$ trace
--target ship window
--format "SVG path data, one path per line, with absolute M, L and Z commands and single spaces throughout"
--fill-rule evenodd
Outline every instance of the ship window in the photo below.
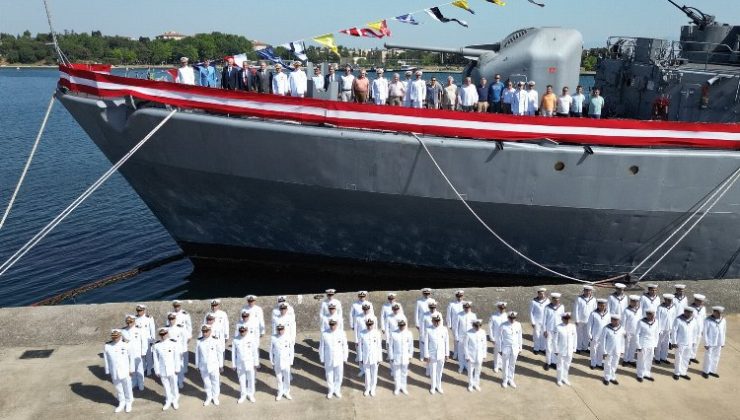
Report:
M 629 171 L 631 174 L 636 175 L 639 171 L 639 167 L 635 165 L 631 166 L 630 165 Z
M 559 161 L 554 165 L 554 169 L 557 171 L 561 171 L 564 170 L 565 166 L 565 165 L 563 162 Z

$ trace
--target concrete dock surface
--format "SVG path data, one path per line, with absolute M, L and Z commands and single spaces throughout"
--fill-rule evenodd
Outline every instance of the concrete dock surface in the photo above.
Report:
M 654 382 L 637 383 L 634 367 L 620 367 L 617 373 L 620 384 L 604 386 L 601 382 L 602 371 L 589 369 L 588 355 L 576 355 L 570 373 L 571 387 L 556 387 L 554 370 L 543 370 L 544 356 L 532 354 L 528 307 L 536 287 L 466 288 L 466 300 L 474 301 L 473 311 L 487 323 L 496 301 L 508 301 L 508 309 L 518 311 L 524 328 L 524 349 L 518 359 L 515 379 L 518 389 L 500 387 L 501 373 L 493 373 L 490 354 L 484 365 L 481 392 L 467 392 L 467 375 L 457 373 L 457 361 L 446 363 L 443 381 L 444 395 L 430 395 L 423 365 L 416 357 L 410 368 L 408 396 L 393 396 L 393 384 L 387 362 L 380 366 L 377 397 L 363 397 L 364 381 L 359 377 L 350 330 L 350 361 L 346 364 L 342 399 L 327 399 L 323 367 L 318 358 L 318 295 L 293 295 L 286 298 L 295 308 L 299 331 L 293 372 L 292 401 L 275 401 L 276 381 L 267 356 L 268 334 L 261 341 L 261 367 L 257 372 L 256 403 L 237 404 L 239 389 L 237 377 L 231 366 L 229 352 L 222 380 L 220 406 L 202 407 L 204 393 L 200 376 L 192 365 L 194 342 L 190 342 L 191 364 L 180 400 L 180 410 L 161 411 L 164 395 L 162 387 L 153 377 L 147 377 L 144 392 L 134 391 L 133 413 L 112 414 L 117 403 L 109 378 L 105 375 L 102 352 L 111 328 L 122 326 L 124 314 L 132 313 L 136 303 L 0 309 L 0 418 L 25 419 L 46 417 L 63 418 L 193 418 L 216 419 L 237 417 L 328 419 L 423 418 L 427 419 L 550 418 L 584 419 L 655 418 L 669 416 L 675 419 L 740 419 L 740 410 L 737 406 L 740 387 L 740 280 L 686 282 L 688 295 L 701 293 L 707 296 L 707 306 L 721 304 L 727 308 L 728 339 L 719 366 L 720 378 L 703 379 L 700 374 L 703 351 L 699 354 L 700 365 L 692 364 L 689 370 L 690 380 L 672 380 L 673 364 L 653 366 Z M 183 306 L 192 316 L 195 330 L 209 308 L 208 301 L 186 301 Z M 398 300 L 403 306 L 413 328 L 413 310 L 419 291 L 398 291 Z M 580 290 L 579 285 L 550 285 L 548 290 L 562 292 L 567 311 Z M 229 316 L 232 332 L 244 299 L 222 299 L 222 306 Z M 171 307 L 169 302 L 148 302 L 148 310 L 160 326 Z M 451 288 L 433 292 L 443 314 L 455 291 Z M 19 359 L 26 350 L 54 350 L 48 358 Z M 258 303 L 265 309 L 269 333 L 269 314 L 277 297 L 259 297 Z M 337 297 L 345 308 L 345 320 L 355 293 L 339 293 Z M 370 292 L 378 316 L 386 292 Z M 673 282 L 658 282 L 661 293 L 673 291 Z M 596 289 L 596 296 L 605 297 L 612 289 Z

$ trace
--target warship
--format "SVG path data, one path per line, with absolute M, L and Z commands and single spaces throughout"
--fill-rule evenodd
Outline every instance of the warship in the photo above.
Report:
M 612 38 L 608 55 L 599 60 L 596 81 L 602 87 L 611 119 L 545 118 L 347 104 L 320 98 L 337 96 L 335 86 L 313 98 L 290 98 L 124 78 L 91 68 L 61 65 L 57 97 L 111 162 L 117 161 L 175 108 L 180 109 L 119 171 L 196 265 L 238 266 L 255 261 L 309 261 L 322 265 L 479 274 L 517 278 L 565 273 L 565 278 L 596 280 L 632 273 L 634 278 L 702 279 L 740 276 L 740 188 L 731 188 L 740 173 L 740 137 L 738 93 L 740 89 L 739 27 L 722 24 L 695 9 L 682 8 L 692 19 L 676 42 L 644 38 Z M 476 79 L 498 73 L 511 80 L 536 80 L 539 88 L 577 85 L 583 37 L 576 29 L 542 27 L 517 30 L 499 42 L 454 49 L 408 46 L 414 48 L 459 52 L 472 60 L 463 73 Z

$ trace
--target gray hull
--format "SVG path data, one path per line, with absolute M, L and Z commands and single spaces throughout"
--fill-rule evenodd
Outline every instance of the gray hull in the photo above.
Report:
M 514 255 L 478 224 L 456 198 L 413 137 L 405 135 L 319 127 L 183 112 L 177 114 L 121 169 L 124 176 L 174 238 L 194 260 L 267 254 L 304 256 L 348 261 L 529 276 L 547 274 Z M 684 220 L 695 205 L 740 166 L 740 152 L 593 147 L 594 155 L 585 154 L 582 147 L 550 144 L 506 144 L 498 151 L 493 142 L 431 138 L 424 139 L 440 164 L 480 216 L 520 251 L 549 267 L 579 277 L 597 279 L 627 272 Z M 692 279 L 740 276 L 740 186 L 733 188 L 694 231 L 649 275 L 653 278 L 677 278 Z M 120 101 L 99 101 L 61 93 L 59 99 L 111 161 L 117 160 L 165 116 L 166 110 L 150 108 L 135 111 Z M 566 167 L 559 172 L 553 168 L 559 161 Z

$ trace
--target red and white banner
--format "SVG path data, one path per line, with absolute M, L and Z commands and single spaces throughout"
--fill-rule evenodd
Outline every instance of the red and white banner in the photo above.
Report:
M 340 127 L 416 133 L 432 136 L 511 141 L 533 141 L 548 139 L 558 142 L 591 145 L 641 147 L 678 147 L 740 150 L 740 124 L 623 120 L 601 120 L 570 118 L 553 118 L 471 113 L 346 103 L 316 99 L 288 97 L 247 92 L 230 91 L 164 82 L 135 79 L 60 66 L 61 77 L 59 83 L 71 90 L 101 97 L 115 97 L 128 96 L 180 107 L 202 109 L 214 112 L 317 124 L 328 124 Z

